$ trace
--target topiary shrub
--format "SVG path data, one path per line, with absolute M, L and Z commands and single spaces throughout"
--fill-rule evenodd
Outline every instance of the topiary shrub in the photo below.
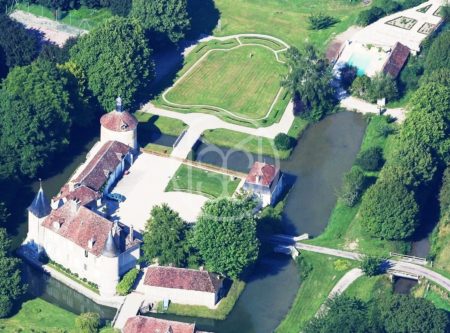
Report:
M 275 147 L 279 150 L 288 150 L 292 148 L 294 144 L 294 139 L 291 137 L 283 133 L 279 133 L 275 138 L 274 141 Z
M 116 289 L 117 294 L 121 296 L 125 296 L 125 295 L 129 294 L 137 277 L 139 273 L 138 269 L 134 268 L 127 272 L 117 286 Z
M 356 165 L 360 166 L 363 170 L 370 171 L 376 171 L 380 170 L 384 162 L 382 149 L 378 147 L 372 147 L 366 150 L 365 150 L 360 153 L 356 160 Z
M 86 312 L 88 313 L 83 313 L 78 316 L 75 320 L 75 324 L 78 330 L 78 332 L 85 333 L 96 333 L 99 331 L 100 325 L 100 316 L 98 313 Z

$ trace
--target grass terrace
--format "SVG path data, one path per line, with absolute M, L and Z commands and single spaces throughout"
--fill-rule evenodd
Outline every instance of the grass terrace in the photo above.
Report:
M 282 112 L 276 115 L 271 114 L 280 107 L 277 102 L 281 101 L 283 105 L 287 105 L 289 99 L 286 92 L 281 89 L 280 84 L 281 76 L 286 73 L 285 65 L 277 61 L 274 51 L 281 47 L 275 42 L 270 46 L 266 45 L 272 41 L 265 39 L 260 39 L 254 38 L 250 41 L 261 45 L 251 45 L 235 46 L 235 39 L 231 39 L 228 44 L 222 40 L 218 45 L 225 46 L 217 49 L 213 46 L 208 46 L 209 43 L 199 46 L 191 52 L 195 55 L 188 59 L 184 70 L 180 73 L 180 77 L 173 87 L 164 93 L 161 98 L 162 106 L 168 106 L 177 110 L 198 111 L 216 114 L 222 117 L 232 118 L 237 121 L 266 123 L 270 124 L 276 121 L 277 116 L 281 117 Z M 281 106 L 281 112 L 286 107 Z M 272 47 L 276 49 L 268 49 Z
M 204 195 L 209 198 L 216 198 L 224 196 L 232 196 L 236 190 L 241 180 L 227 175 L 212 172 L 184 164 L 182 164 L 168 184 L 165 192 L 178 191 Z
M 74 9 L 66 12 L 60 12 L 59 17 L 57 21 L 72 26 L 77 27 L 81 29 L 90 30 L 99 25 L 112 16 L 112 14 L 109 9 L 105 8 L 94 9 L 82 6 L 78 9 Z M 16 9 L 39 16 L 48 18 L 52 20 L 56 20 L 55 16 L 55 12 L 41 5 L 35 4 L 17 3 Z

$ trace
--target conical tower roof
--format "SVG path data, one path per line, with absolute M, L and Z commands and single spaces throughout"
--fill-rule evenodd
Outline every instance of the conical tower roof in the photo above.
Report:
M 44 217 L 50 214 L 51 210 L 50 202 L 49 201 L 46 197 L 43 190 L 42 185 L 40 185 L 40 188 L 34 199 L 31 204 L 28 208 L 29 211 L 37 217 L 40 218 Z
M 112 258 L 116 257 L 120 254 L 118 249 L 114 241 L 113 235 L 112 234 L 112 230 L 111 230 L 108 235 L 102 254 L 104 256 Z

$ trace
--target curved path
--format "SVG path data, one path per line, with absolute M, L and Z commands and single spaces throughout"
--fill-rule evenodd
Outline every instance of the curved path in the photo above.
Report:
M 168 100 L 167 95 L 173 89 L 189 75 L 197 66 L 200 63 L 209 56 L 212 52 L 229 52 L 238 48 L 249 46 L 259 46 L 268 49 L 274 53 L 276 61 L 282 64 L 286 64 L 279 59 L 279 53 L 286 51 L 289 47 L 289 45 L 280 39 L 268 35 L 256 34 L 240 34 L 236 35 L 232 35 L 223 37 L 218 37 L 210 36 L 201 40 L 184 52 L 184 57 L 188 54 L 200 43 L 215 40 L 224 41 L 234 39 L 239 43 L 237 45 L 227 49 L 217 48 L 210 49 L 193 64 L 190 67 L 181 77 L 176 80 L 174 84 L 163 92 L 161 96 L 164 102 L 173 107 L 207 108 L 226 113 L 234 118 L 249 121 L 260 121 L 268 118 L 272 112 L 272 111 L 282 92 L 283 88 L 279 89 L 269 109 L 264 117 L 254 118 L 243 117 L 223 108 L 214 105 L 192 104 L 185 104 L 175 103 Z M 279 50 L 276 50 L 264 44 L 242 42 L 240 38 L 258 38 L 279 43 L 283 48 Z
M 408 274 L 413 275 L 418 275 L 427 279 L 439 285 L 445 289 L 450 293 L 450 280 L 444 276 L 432 270 L 422 266 L 416 264 L 408 263 L 396 260 L 389 259 L 385 261 L 391 270 L 392 269 Z M 363 255 L 359 253 L 334 249 L 297 242 L 295 246 L 299 250 L 314 252 L 334 256 L 345 258 L 353 260 L 362 260 Z

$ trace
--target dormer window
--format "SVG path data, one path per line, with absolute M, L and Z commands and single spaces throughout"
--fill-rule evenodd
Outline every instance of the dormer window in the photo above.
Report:
M 91 249 L 92 249 L 94 245 L 96 240 L 95 237 L 91 237 L 93 238 L 89 239 L 88 244 L 88 248 Z
M 58 221 L 54 221 L 52 224 L 53 229 L 56 231 L 58 231 L 60 229 L 61 225 L 62 224 Z

